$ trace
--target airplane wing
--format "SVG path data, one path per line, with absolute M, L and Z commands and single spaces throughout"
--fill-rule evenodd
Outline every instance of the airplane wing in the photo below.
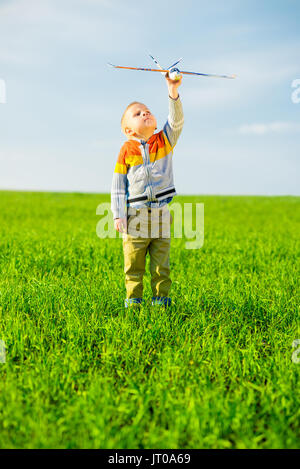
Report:
M 180 59 L 170 66 L 167 68 L 170 69 L 179 63 L 182 59 L 181 57 Z
M 193 72 L 185 71 L 180 71 L 182 70 L 178 71 L 182 74 L 193 75 L 204 76 L 216 78 L 223 78 L 232 79 L 236 78 L 236 75 L 225 75 L 209 74 Z M 153 72 L 167 73 L 171 70 L 167 69 L 168 70 L 160 69 L 143 68 L 135 67 L 129 67 L 114 65 L 110 63 L 107 64 L 115 68 L 125 69 L 134 70 L 148 71 Z
M 154 57 L 150 54 L 149 55 L 151 58 L 157 65 L 159 67 L 161 71 L 163 70 L 163 68 Z M 161 72 L 163 76 L 164 75 L 166 74 L 163 72 Z
M 108 65 L 109 65 L 115 68 L 127 69 L 134 70 L 148 71 L 157 72 L 169 72 L 169 70 L 156 69 L 144 68 L 131 67 L 119 66 L 108 63 Z
M 206 77 L 223 78 L 232 79 L 236 78 L 236 75 L 224 75 L 210 74 L 200 73 L 185 71 L 181 71 L 180 69 L 180 73 L 184 74 L 193 75 L 208 76 Z

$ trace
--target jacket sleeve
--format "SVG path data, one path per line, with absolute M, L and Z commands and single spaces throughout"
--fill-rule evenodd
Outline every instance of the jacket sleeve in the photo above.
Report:
M 172 149 L 174 148 L 181 133 L 184 123 L 184 119 L 182 105 L 179 95 L 178 98 L 175 100 L 169 97 L 169 113 L 167 121 L 163 129 L 164 132 L 167 137 Z
M 127 183 L 128 185 L 127 176 L 127 166 L 125 162 L 125 153 L 122 147 L 117 161 L 113 175 L 111 190 L 111 209 L 113 214 L 113 218 L 125 218 L 126 214 L 125 208 L 127 196 Z

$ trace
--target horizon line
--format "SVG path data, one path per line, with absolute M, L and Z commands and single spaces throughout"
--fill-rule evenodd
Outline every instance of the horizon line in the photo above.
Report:
M 200 193 L 192 193 L 194 194 L 186 193 L 177 193 L 175 197 L 177 196 L 179 197 L 183 196 L 187 197 L 212 196 L 216 196 L 243 197 L 247 197 L 251 196 L 256 197 L 300 197 L 300 194 L 288 194 L 284 193 L 274 194 L 269 194 L 249 193 L 243 194 L 221 193 L 214 193 L 210 194 Z M 110 192 L 102 192 L 70 190 L 55 190 L 33 189 L 4 189 L 0 188 L 0 192 L 22 192 L 37 193 L 70 194 L 103 195 L 110 195 Z

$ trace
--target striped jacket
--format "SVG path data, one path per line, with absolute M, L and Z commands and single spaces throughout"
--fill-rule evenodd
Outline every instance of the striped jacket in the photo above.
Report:
M 179 97 L 175 100 L 169 97 L 169 115 L 166 123 L 161 131 L 153 135 L 146 141 L 137 138 L 133 138 L 125 142 L 121 148 L 115 168 L 113 176 L 111 191 L 111 207 L 114 219 L 126 217 L 126 205 L 137 208 L 147 201 L 156 202 L 164 201 L 166 199 L 171 200 L 176 193 L 173 178 L 172 157 L 174 148 L 176 144 L 184 123 L 181 101 Z

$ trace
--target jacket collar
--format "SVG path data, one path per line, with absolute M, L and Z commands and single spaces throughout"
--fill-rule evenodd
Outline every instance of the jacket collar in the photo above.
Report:
M 140 143 L 145 143 L 145 140 L 137 138 L 138 137 L 131 136 L 133 137 L 130 137 L 129 141 L 133 141 L 131 140 L 138 141 Z
M 146 140 L 135 137 L 134 136 L 129 139 L 129 141 L 133 140 L 138 142 L 142 144 L 149 143 L 153 137 L 154 139 L 156 134 L 154 134 L 147 140 Z

